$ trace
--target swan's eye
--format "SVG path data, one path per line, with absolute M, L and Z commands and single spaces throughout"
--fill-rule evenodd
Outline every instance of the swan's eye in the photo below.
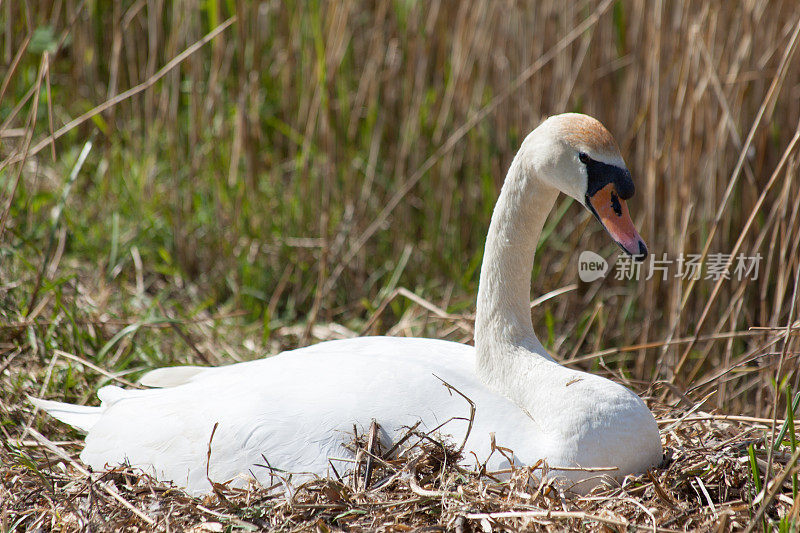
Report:
M 587 164 L 591 161 L 591 158 L 584 152 L 580 152 L 579 155 L 579 159 L 582 163 Z

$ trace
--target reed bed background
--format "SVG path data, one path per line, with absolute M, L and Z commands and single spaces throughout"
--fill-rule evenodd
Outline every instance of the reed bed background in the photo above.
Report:
M 792 396 L 800 387 L 797 295 L 799 264 L 800 8 L 795 1 L 746 2 L 488 2 L 287 2 L 8 0 L 1 2 L 0 169 L 0 409 L 6 498 L 23 479 L 40 491 L 57 484 L 38 439 L 29 450 L 31 427 L 76 452 L 75 433 L 32 412 L 25 394 L 92 404 L 95 390 L 110 379 L 134 381 L 140 372 L 165 364 L 227 364 L 326 339 L 363 334 L 431 336 L 469 342 L 485 229 L 506 170 L 523 137 L 549 114 L 573 110 L 594 115 L 616 136 L 638 188 L 630 206 L 634 220 L 655 258 L 673 260 L 667 278 L 579 282 L 577 252 L 592 249 L 614 262 L 618 251 L 588 213 L 569 199 L 559 198 L 539 247 L 531 295 L 552 294 L 532 308 L 535 327 L 546 346 L 565 364 L 603 373 L 632 387 L 673 418 L 692 412 L 750 416 L 724 446 L 737 461 L 753 443 L 751 489 L 713 494 L 716 503 L 738 498 L 741 526 L 756 516 L 765 491 L 755 485 L 794 468 L 768 454 Z M 697 281 L 676 276 L 679 255 L 701 254 L 706 265 Z M 756 279 L 739 280 L 733 273 L 737 255 L 762 257 Z M 39 514 L 26 515 L 16 502 L 2 506 L 3 524 L 33 525 Z M 708 279 L 708 264 L 731 253 L 731 278 Z M 776 525 L 787 512 L 797 525 L 798 499 L 794 504 L 761 512 Z M 705 522 L 677 521 L 672 526 L 729 525 L 710 510 Z

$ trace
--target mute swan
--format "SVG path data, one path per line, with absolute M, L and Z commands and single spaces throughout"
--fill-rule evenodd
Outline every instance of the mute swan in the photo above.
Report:
M 417 421 L 430 430 L 456 416 L 441 429 L 459 442 L 467 432 L 468 403 L 445 388 L 440 378 L 474 401 L 476 412 L 465 450 L 469 460 L 487 461 L 489 471 L 509 467 L 509 459 L 492 450 L 492 442 L 514 451 L 510 458 L 516 465 L 532 465 L 545 458 L 553 473 L 574 482 L 573 490 L 585 493 L 599 482 L 598 473 L 575 468 L 613 467 L 613 477 L 642 472 L 663 460 L 658 428 L 650 411 L 637 395 L 611 380 L 560 366 L 547 352 L 532 330 L 530 310 L 530 278 L 536 245 L 545 220 L 560 190 L 587 207 L 626 253 L 643 260 L 648 251 L 632 224 L 625 201 L 635 193 L 633 183 L 611 134 L 595 119 L 581 114 L 563 114 L 549 118 L 527 136 L 510 167 L 492 217 L 485 248 L 477 300 L 475 347 L 439 340 L 416 338 L 370 337 L 324 342 L 259 360 L 217 368 L 178 367 L 154 370 L 143 378 L 143 384 L 162 387 L 148 390 L 126 390 L 112 385 L 99 389 L 100 407 L 86 407 L 32 398 L 33 403 L 58 419 L 88 433 L 80 459 L 97 470 L 126 461 L 198 494 L 211 490 L 206 476 L 207 452 L 213 427 L 218 424 L 211 446 L 208 476 L 212 481 L 243 485 L 250 476 L 268 484 L 271 477 L 264 460 L 275 470 L 327 475 L 330 458 L 349 456 L 343 445 L 351 441 L 354 424 L 366 429 L 374 418 L 380 425 L 383 439 L 394 439 Z

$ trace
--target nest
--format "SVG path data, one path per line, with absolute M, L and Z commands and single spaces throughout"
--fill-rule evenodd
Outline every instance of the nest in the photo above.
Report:
M 27 440 L 6 443 L 0 455 L 0 489 L 2 530 L 177 530 L 200 531 L 249 530 L 301 531 L 440 531 L 617 530 L 636 531 L 739 530 L 753 525 L 757 530 L 781 520 L 798 520 L 800 499 L 792 497 L 792 473 L 798 473 L 797 457 L 779 449 L 770 455 L 763 446 L 771 421 L 655 408 L 666 450 L 665 464 L 643 475 L 616 482 L 609 479 L 586 496 L 575 496 L 547 474 L 547 464 L 516 468 L 500 474 L 467 467 L 459 446 L 441 435 L 421 433 L 416 427 L 409 428 L 402 439 L 387 448 L 380 446 L 375 423 L 367 434 L 356 433 L 348 446 L 355 461 L 348 469 L 332 467 L 332 475 L 295 485 L 292 477 L 276 473 L 273 485 L 235 489 L 215 482 L 214 493 L 198 499 L 131 468 L 120 467 L 103 473 L 92 473 L 71 457 L 79 448 L 79 442 L 54 443 L 32 429 Z M 762 480 L 769 468 L 775 474 L 770 485 L 758 488 L 754 467 Z

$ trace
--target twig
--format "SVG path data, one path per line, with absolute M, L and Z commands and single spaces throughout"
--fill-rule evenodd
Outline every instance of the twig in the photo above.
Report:
M 384 455 L 387 457 L 391 457 L 393 453 L 409 439 L 409 438 L 415 434 L 417 429 L 421 423 L 421 420 L 418 420 L 413 426 L 409 427 L 405 434 L 396 442 L 392 446 Z
M 691 408 L 694 404 L 679 387 L 669 381 L 664 380 L 660 380 L 653 383 L 655 385 L 661 385 L 669 389 L 674 395 L 678 397 L 679 403 L 684 405 L 686 407 Z
M 687 394 L 699 389 L 725 376 L 730 373 L 735 369 L 748 363 L 764 357 L 764 350 L 778 343 L 783 337 L 782 333 L 781 335 L 776 335 L 769 340 L 763 345 L 757 347 L 751 350 L 746 354 L 736 363 L 718 372 L 712 376 L 704 380 L 689 387 L 686 392 Z
M 91 480 L 91 474 L 82 466 L 76 462 L 61 448 L 34 429 L 29 427 L 28 432 L 46 448 L 57 455 L 62 459 L 66 461 L 81 474 Z M 145 514 L 129 502 L 112 487 L 102 482 L 98 482 L 99 486 L 113 498 L 118 502 L 152 527 L 156 524 L 155 520 Z
M 730 331 L 713 335 L 703 336 L 696 338 L 693 336 L 666 340 L 654 341 L 619 347 L 611 348 L 593 352 L 564 362 L 565 366 L 609 355 L 634 351 L 639 351 L 645 349 L 669 346 L 691 342 L 694 340 L 699 341 L 723 340 L 732 338 L 765 335 L 764 331 Z M 752 330 L 756 328 L 749 328 Z
M 700 416 L 693 416 L 677 418 L 669 418 L 657 419 L 657 423 L 661 425 L 674 423 L 677 422 L 688 422 L 714 420 L 719 421 L 748 422 L 762 424 L 770 424 L 772 419 L 754 417 L 738 415 L 704 415 Z M 776 421 L 783 424 L 783 420 L 779 419 Z
M 711 509 L 715 519 L 718 515 L 716 508 L 702 480 L 698 476 L 694 476 L 697 483 L 708 504 Z
M 361 447 L 355 448 L 347 444 L 342 446 L 351 451 L 361 451 L 365 455 L 372 458 L 373 460 L 390 469 L 396 472 L 400 472 L 397 466 L 386 460 L 382 457 Z M 331 465 L 333 460 L 344 462 L 355 463 L 355 459 L 330 457 L 328 459 Z
M 444 491 L 425 489 L 420 486 L 416 480 L 416 461 L 409 466 L 409 486 L 410 490 L 419 496 L 431 498 L 458 497 L 462 496 L 458 492 Z
M 124 379 L 78 356 L 55 348 L 54 353 L 58 356 L 72 360 L 81 364 L 107 377 L 112 380 L 117 381 L 129 387 L 139 389 L 143 389 L 142 386 Z
M 657 521 L 653 513 L 645 506 L 634 498 L 626 497 L 622 497 L 621 500 L 626 501 L 636 506 L 641 509 L 644 513 L 648 515 L 652 522 L 652 529 L 653 533 L 657 533 Z M 715 514 L 716 517 L 716 511 Z
M 680 418 L 667 428 L 663 431 L 667 431 L 673 430 L 700 408 L 712 395 L 716 394 L 716 391 L 712 391 L 698 402 L 690 409 L 686 413 L 683 417 Z
M 179 321 L 174 318 L 163 306 L 161 302 L 157 300 L 156 303 L 159 309 L 166 318 L 169 319 L 169 324 L 171 327 L 178 335 L 194 352 L 203 363 L 207 365 L 211 365 L 211 363 L 205 355 L 196 345 L 187 334 L 183 331 L 179 325 Z
M 656 477 L 653 473 L 651 469 L 648 469 L 647 474 L 653 485 L 656 495 L 669 506 L 674 509 L 678 509 L 680 508 L 671 496 L 665 491 Z
M 399 295 L 404 296 L 425 309 L 429 310 L 441 319 L 454 321 L 456 325 L 465 332 L 470 335 L 474 334 L 474 328 L 463 316 L 451 314 L 407 289 L 403 287 L 399 287 L 392 291 L 383 301 L 377 309 L 368 320 L 360 332 L 360 336 L 366 334 L 392 301 Z
M 472 430 L 476 411 L 475 403 L 463 393 L 453 386 L 435 374 L 432 375 L 440 380 L 447 389 L 450 394 L 454 391 L 468 402 L 470 406 L 470 417 L 468 423 L 468 427 L 462 443 L 458 450 L 458 454 L 462 454 Z
M 225 483 L 214 482 L 210 477 L 210 463 L 212 451 L 211 445 L 214 437 L 219 425 L 219 422 L 215 422 L 209 438 L 207 451 L 206 474 L 206 478 L 211 487 L 213 493 L 217 496 L 220 501 L 228 507 L 234 507 L 225 495 L 223 491 L 226 487 L 227 480 Z
M 353 441 L 357 446 L 356 453 L 353 462 L 354 464 L 352 470 L 351 481 L 351 485 L 354 490 L 358 490 L 358 474 L 360 470 L 361 463 L 364 450 L 361 446 L 358 445 L 358 430 L 356 425 L 354 422 L 353 427 Z
M 211 432 L 207 447 L 207 456 L 206 473 L 206 477 L 209 482 L 213 487 L 213 482 L 210 480 L 209 475 L 211 454 L 212 450 L 211 451 L 211 446 L 214 436 L 219 425 L 219 422 L 215 422 Z
M 648 527 L 625 521 L 613 519 L 580 511 L 508 511 L 506 512 L 484 513 L 470 513 L 465 515 L 467 519 L 474 520 L 494 520 L 506 518 L 524 518 L 550 520 L 566 520 L 575 519 L 589 521 L 593 521 L 619 527 L 625 530 L 633 529 L 653 531 L 653 527 Z M 656 527 L 654 531 L 661 532 L 670 533 L 674 530 Z
M 366 450 L 367 458 L 365 469 L 363 489 L 366 490 L 369 485 L 372 473 L 373 465 L 373 450 L 376 444 L 378 433 L 378 425 L 376 420 L 372 418 L 369 430 L 367 441 L 367 446 Z
M 549 300 L 553 298 L 561 295 L 575 290 L 578 288 L 578 284 L 571 284 L 548 292 L 543 295 L 536 298 L 530 302 L 530 307 L 532 308 L 536 307 Z
M 566 471 L 589 472 L 611 472 L 619 470 L 619 467 L 615 466 L 599 467 L 592 467 L 570 466 L 555 466 L 549 465 L 549 471 Z
M 29 33 L 25 38 L 22 44 L 17 51 L 9 67 L 1 85 L 0 86 L 0 101 L 3 101 L 6 90 L 26 49 L 29 44 L 32 36 Z

